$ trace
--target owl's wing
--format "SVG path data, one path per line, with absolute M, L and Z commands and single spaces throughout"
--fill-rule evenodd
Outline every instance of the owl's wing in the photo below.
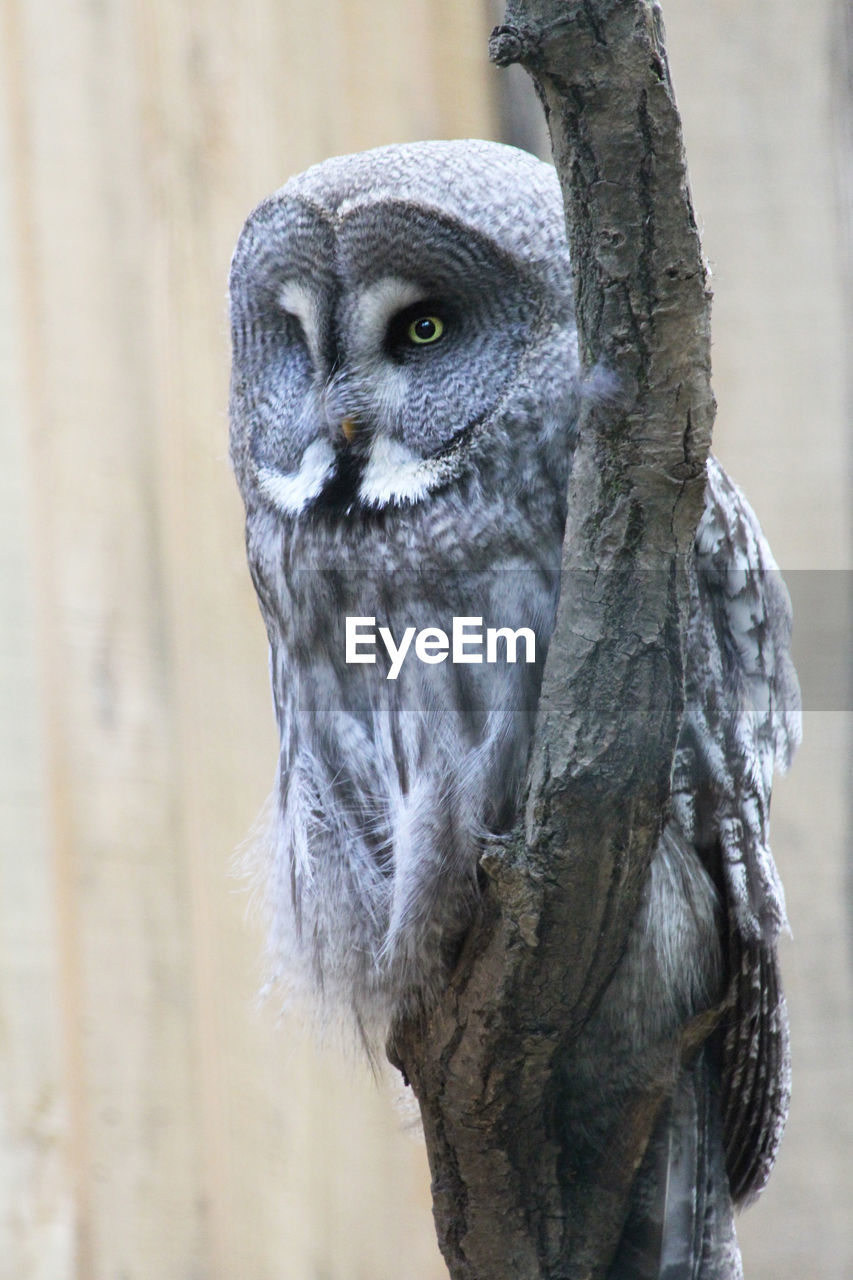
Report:
M 715 460 L 709 459 L 705 510 L 696 537 L 695 573 L 687 649 L 685 718 L 674 773 L 673 801 L 678 822 L 699 851 L 721 894 L 730 985 L 728 1013 L 721 1033 L 720 1083 L 727 1170 L 734 1200 L 740 1203 L 761 1191 L 770 1172 L 786 1116 L 790 1090 L 787 1016 L 777 967 L 776 942 L 786 919 L 784 895 L 767 840 L 772 772 L 787 767 L 800 738 L 800 695 L 789 651 L 791 616 L 789 596 L 757 521 L 746 500 Z

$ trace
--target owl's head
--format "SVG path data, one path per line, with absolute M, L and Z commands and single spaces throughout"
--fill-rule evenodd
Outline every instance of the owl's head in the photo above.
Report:
M 326 161 L 296 177 L 251 213 L 234 252 L 230 282 L 233 359 L 231 416 L 233 461 L 246 503 L 267 505 L 288 519 L 314 512 L 337 520 L 352 512 L 417 504 L 499 451 L 510 470 L 566 425 L 577 372 L 570 270 L 559 187 L 553 168 L 514 148 L 479 140 L 399 145 Z

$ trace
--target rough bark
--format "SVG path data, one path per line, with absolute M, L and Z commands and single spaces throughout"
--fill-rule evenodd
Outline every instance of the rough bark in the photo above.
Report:
M 468 937 L 446 998 L 425 1019 L 396 1027 L 388 1050 L 419 1098 L 433 1177 L 434 1210 L 439 1240 L 453 1280 L 491 1280 L 606 1276 L 624 1218 L 631 1184 L 673 1076 L 672 1063 L 703 1030 L 692 1026 L 644 1079 L 609 1135 L 606 1159 L 596 1156 L 570 1118 L 582 1112 L 583 1099 L 566 1098 L 583 1023 L 624 949 L 668 801 L 671 764 L 682 710 L 682 640 L 686 606 L 686 564 L 702 505 L 704 471 L 714 407 L 710 386 L 709 293 L 687 186 L 680 127 L 668 71 L 659 8 L 642 0 L 510 0 L 504 25 L 494 31 L 489 52 L 499 66 L 518 61 L 532 74 L 545 109 L 563 190 L 573 259 L 582 365 L 588 382 L 570 490 L 559 614 L 545 672 L 524 817 L 511 839 L 485 851 L 482 912 Z

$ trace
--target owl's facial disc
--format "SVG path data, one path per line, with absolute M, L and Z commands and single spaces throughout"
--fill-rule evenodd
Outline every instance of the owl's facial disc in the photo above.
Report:
M 356 513 L 406 508 L 451 485 L 482 464 L 481 450 L 474 443 L 504 407 L 542 309 L 535 276 L 486 235 L 438 211 L 385 198 L 337 206 L 330 212 L 300 200 L 282 204 L 288 215 L 250 278 L 238 261 L 234 277 L 235 394 L 246 403 L 245 484 L 285 516 L 340 520 Z
M 296 469 L 280 469 L 268 455 L 256 468 L 258 490 L 283 514 L 295 517 L 308 510 L 344 516 L 355 510 L 376 510 L 413 504 L 453 479 L 461 471 L 461 457 L 452 443 L 429 456 L 418 453 L 400 437 L 400 422 L 404 422 L 412 381 L 448 332 L 449 312 L 441 301 L 425 296 L 424 286 L 397 276 L 384 276 L 354 292 L 338 321 L 332 323 L 333 343 L 324 338 L 324 320 L 316 295 L 299 283 L 287 280 L 279 289 L 279 305 L 297 327 L 314 371 L 315 438 L 306 445 Z

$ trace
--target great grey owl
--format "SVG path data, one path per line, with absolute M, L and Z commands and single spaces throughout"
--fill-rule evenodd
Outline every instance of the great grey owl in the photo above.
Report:
M 270 641 L 271 673 L 281 749 L 264 869 L 272 951 L 280 974 L 309 990 L 318 1008 L 348 1008 L 368 1039 L 382 1037 L 395 1013 L 435 1000 L 472 914 L 483 837 L 510 830 L 518 813 L 544 660 L 555 619 L 562 540 L 580 391 L 570 268 L 560 192 L 553 168 L 510 147 L 470 140 L 397 146 L 324 162 L 292 180 L 251 213 L 231 264 L 232 459 L 245 503 L 248 558 Z M 726 1256 L 725 1270 L 678 1267 L 684 1238 L 670 1232 L 645 1271 L 643 1226 L 629 1227 L 613 1275 L 736 1275 L 727 1217 L 702 1199 L 725 1165 L 735 1202 L 756 1194 L 768 1176 L 786 1111 L 789 1077 L 785 1014 L 774 947 L 785 918 L 783 895 L 767 843 L 772 768 L 786 766 L 799 735 L 799 697 L 788 653 L 790 606 L 752 510 L 716 462 L 708 462 L 705 512 L 697 534 L 683 724 L 675 765 L 671 808 L 628 950 L 587 1030 L 601 1044 L 615 1044 L 612 1077 L 657 1038 L 730 994 L 726 1024 L 672 1103 L 670 1127 L 639 1177 L 634 1218 L 670 1215 L 680 1179 L 697 1227 L 692 1255 Z

